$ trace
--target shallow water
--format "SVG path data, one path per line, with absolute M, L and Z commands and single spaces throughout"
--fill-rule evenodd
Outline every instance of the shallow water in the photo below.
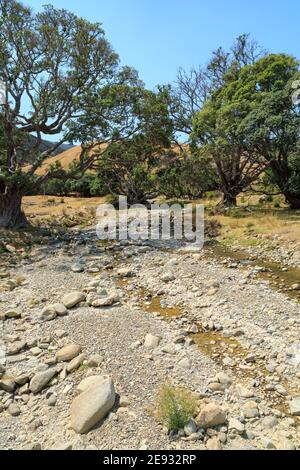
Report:
M 244 267 L 258 267 L 264 270 L 256 272 L 256 278 L 264 281 L 268 281 L 269 285 L 274 289 L 283 293 L 298 302 L 300 302 L 300 290 L 293 290 L 292 287 L 295 284 L 300 284 L 300 269 L 275 263 L 264 259 L 258 258 L 253 259 L 249 254 L 240 250 L 233 250 L 219 243 L 215 243 L 205 248 L 206 255 L 220 261 L 228 260 L 238 264 L 237 268 L 241 269 Z

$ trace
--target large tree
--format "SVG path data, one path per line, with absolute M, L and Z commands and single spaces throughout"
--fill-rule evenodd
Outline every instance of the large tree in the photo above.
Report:
M 0 227 L 15 227 L 25 225 L 26 219 L 21 209 L 22 196 L 32 181 L 33 175 L 45 158 L 52 154 L 61 143 L 69 140 L 68 126 L 81 115 L 81 105 L 83 96 L 97 87 L 105 86 L 113 79 L 118 63 L 118 58 L 105 37 L 104 32 L 99 24 L 93 24 L 62 9 L 56 9 L 48 4 L 41 13 L 34 14 L 31 10 L 15 0 L 0 0 L 0 79 L 6 87 L 5 102 L 0 108 L 0 119 L 4 134 L 5 156 L 1 158 L 0 175 Z M 40 153 L 40 145 L 44 135 L 58 137 L 59 142 L 44 153 Z M 34 162 L 29 170 L 23 171 L 24 161 L 29 161 L 28 152 L 32 153 L 29 160 Z M 28 139 L 35 135 L 35 145 L 28 145 Z
M 188 140 L 192 140 L 193 144 L 190 149 L 192 155 L 197 161 L 199 148 L 202 154 L 206 154 L 207 162 L 213 161 L 218 175 L 219 187 L 223 194 L 222 204 L 226 206 L 236 205 L 236 196 L 252 182 L 258 175 L 256 161 L 246 161 L 237 135 L 231 124 L 231 116 L 234 111 L 230 106 L 227 99 L 223 102 L 222 91 L 234 78 L 244 66 L 253 64 L 259 58 L 266 54 L 249 35 L 245 34 L 238 37 L 229 51 L 219 48 L 215 51 L 207 65 L 187 72 L 180 69 L 175 87 L 172 87 L 172 100 L 170 108 L 176 130 L 182 135 L 186 135 Z M 210 164 L 207 168 L 209 174 Z
M 82 153 L 78 166 L 79 174 L 82 170 L 82 165 L 86 164 L 97 173 L 108 193 L 114 196 L 123 195 L 127 196 L 129 204 L 144 203 L 155 194 L 155 173 L 160 164 L 161 160 L 170 147 L 173 134 L 173 123 L 169 116 L 168 108 L 169 96 L 165 88 L 154 91 L 147 91 L 135 75 L 126 81 L 101 90 L 89 100 L 83 103 L 84 115 L 73 127 L 72 131 L 82 142 Z M 103 102 L 106 103 L 106 113 L 103 114 Z M 106 141 L 109 135 L 110 141 Z
M 213 156 L 220 178 L 220 186 L 224 196 L 224 205 L 234 205 L 238 194 L 246 189 L 267 169 L 271 169 L 273 178 L 293 208 L 300 208 L 299 193 L 299 133 L 300 129 L 299 106 L 292 102 L 293 84 L 299 77 L 298 64 L 295 59 L 284 54 L 271 54 L 239 69 L 233 65 L 224 78 L 224 84 L 219 87 L 194 120 L 194 139 Z
M 251 109 L 241 125 L 240 132 L 243 136 L 246 149 L 254 155 L 261 156 L 268 167 L 272 182 L 278 186 L 292 209 L 300 209 L 300 107 L 298 102 L 293 100 L 294 85 L 300 83 L 299 63 L 294 58 L 283 54 L 271 55 L 259 61 L 250 68 L 246 68 L 242 73 L 237 84 L 236 93 L 240 94 L 247 90 L 252 90 L 249 100 L 251 104 Z
M 182 136 L 186 136 L 188 141 L 193 128 L 193 120 L 196 115 L 202 108 L 205 103 L 215 91 L 224 85 L 228 72 L 233 68 L 240 69 L 246 65 L 250 65 L 260 58 L 267 54 L 256 42 L 252 40 L 249 34 L 242 34 L 236 38 L 231 48 L 227 51 L 220 47 L 212 53 L 212 56 L 206 65 L 202 65 L 187 71 L 182 68 L 179 69 L 175 83 L 170 88 L 170 113 L 174 121 L 175 130 Z

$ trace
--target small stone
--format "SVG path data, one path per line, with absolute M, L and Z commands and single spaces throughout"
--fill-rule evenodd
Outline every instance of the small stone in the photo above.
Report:
M 126 278 L 134 276 L 133 275 L 133 271 L 128 268 L 122 268 L 117 271 L 117 276 L 119 277 Z
M 227 418 L 226 412 L 218 405 L 212 402 L 204 406 L 197 417 L 196 420 L 198 426 L 205 429 L 210 428 L 221 425 L 225 423 Z
M 87 363 L 88 367 L 93 368 L 95 368 L 100 367 L 100 366 L 103 362 L 103 357 L 98 354 L 95 354 L 88 359 Z
M 113 305 L 114 304 L 119 302 L 120 300 L 119 295 L 117 294 L 111 294 L 107 296 L 102 298 L 98 298 L 92 301 L 91 305 L 95 308 L 108 307 Z
M 238 419 L 232 418 L 230 420 L 229 418 L 228 429 L 229 431 L 233 431 L 233 430 L 238 432 L 238 434 L 242 434 L 245 432 L 245 428 L 244 424 L 239 421 Z
M 222 450 L 222 446 L 218 438 L 217 437 L 213 437 L 209 439 L 208 440 L 206 443 L 206 448 L 211 451 L 215 451 Z
M 190 359 L 186 357 L 186 358 L 181 359 L 178 364 L 178 366 L 182 369 L 190 370 L 189 369 L 191 368 L 192 364 L 191 360 Z
M 16 252 L 16 248 L 14 246 L 7 244 L 6 246 L 5 244 L 5 248 L 9 253 L 13 253 L 12 254 Z
M 30 378 L 28 374 L 25 373 L 20 375 L 15 378 L 15 381 L 17 385 L 22 386 L 29 382 Z
M 8 408 L 8 411 L 11 416 L 16 417 L 20 415 L 21 414 L 21 410 L 20 409 L 16 404 L 12 403 Z
M 56 368 L 52 368 L 40 373 L 36 374 L 32 379 L 29 387 L 32 393 L 36 394 L 40 392 L 43 388 L 47 386 L 50 381 L 56 374 L 57 373 Z
M 170 282 L 174 281 L 177 278 L 173 275 L 175 274 L 170 273 L 166 273 L 161 277 L 162 281 L 167 283 Z
M 39 317 L 41 321 L 51 321 L 55 319 L 57 315 L 56 311 L 53 306 L 48 306 L 43 309 Z
M 67 332 L 64 330 L 59 330 L 61 329 L 57 330 L 54 333 L 57 338 L 61 339 L 66 336 L 67 336 Z
M 127 408 L 130 404 L 130 399 L 126 396 L 122 396 L 120 397 L 119 406 L 123 408 Z
M 42 349 L 41 349 L 38 347 L 33 347 L 35 348 L 31 348 L 30 351 L 33 356 L 37 356 L 42 353 Z
M 294 443 L 289 439 L 285 438 L 286 439 L 281 439 L 279 444 L 278 449 L 282 450 L 291 451 L 295 451 L 296 449 L 296 447 Z
M 252 401 L 251 402 L 247 402 L 243 407 L 242 411 L 244 416 L 248 419 L 255 418 L 259 416 L 259 412 L 257 403 Z
M 222 372 L 220 374 L 219 372 L 216 376 L 218 382 L 227 386 L 228 388 L 232 383 L 232 379 L 226 374 Z
M 56 405 L 57 401 L 57 396 L 53 394 L 53 395 L 50 396 L 47 401 L 47 405 L 50 407 L 54 407 Z
M 70 442 L 59 442 L 55 444 L 54 444 L 51 449 L 53 451 L 71 451 L 73 448 L 73 444 Z
M 152 350 L 159 346 L 160 340 L 161 342 L 161 337 L 152 335 L 153 334 L 147 334 L 145 338 L 144 345 L 146 349 L 151 350 Z
M 21 313 L 17 310 L 9 310 L 4 313 L 6 314 L 4 314 L 7 319 L 17 319 L 21 317 Z
M 272 440 L 268 438 L 263 438 L 262 441 L 263 448 L 267 450 L 276 450 L 276 446 Z
M 83 264 L 79 263 L 76 263 L 71 266 L 71 271 L 74 273 L 80 273 L 84 272 L 85 268 L 84 268 Z
M 276 392 L 280 394 L 282 396 L 288 396 L 288 392 L 287 391 L 282 385 L 279 384 L 275 386 L 275 388 Z
M 83 353 L 74 358 L 67 366 L 67 372 L 70 373 L 77 369 L 81 366 L 85 359 L 87 354 Z
M 293 416 L 300 416 L 300 397 L 296 397 L 291 401 L 289 403 L 290 411 Z
M 56 359 L 58 363 L 61 362 L 69 362 L 80 354 L 82 350 L 80 345 L 75 344 L 70 344 L 57 351 L 56 355 Z
M 7 350 L 7 355 L 10 356 L 16 355 L 26 348 L 27 344 L 26 341 L 22 340 L 18 341 L 16 341 L 10 345 L 8 349 Z
M 56 311 L 57 315 L 63 317 L 61 316 L 66 316 L 68 314 L 68 310 L 67 309 L 64 305 L 65 304 L 59 303 L 57 303 L 53 305 L 54 310 Z
M 254 391 L 247 388 L 246 388 L 240 384 L 239 383 L 236 387 L 236 390 L 239 397 L 244 398 L 253 398 L 254 396 Z
M 8 393 L 13 393 L 16 387 L 16 383 L 11 379 L 7 377 L 3 376 L 0 380 L 0 390 L 3 390 Z
M 262 421 L 261 423 L 264 428 L 267 429 L 272 429 L 278 425 L 278 419 L 276 417 L 272 416 L 266 416 Z
M 74 307 L 81 302 L 85 300 L 86 296 L 81 292 L 76 291 L 65 295 L 62 299 L 62 302 L 64 306 L 68 309 L 70 309 Z
M 196 433 L 197 431 L 197 426 L 194 420 L 190 420 L 188 424 L 184 427 L 184 431 L 187 437 L 188 436 L 189 436 Z

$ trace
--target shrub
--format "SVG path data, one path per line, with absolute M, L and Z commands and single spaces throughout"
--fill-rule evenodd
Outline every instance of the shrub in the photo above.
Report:
M 193 393 L 183 389 L 178 389 L 168 385 L 166 385 L 161 389 L 158 401 L 158 418 L 167 426 L 169 430 L 174 430 L 176 431 L 183 428 L 195 415 L 197 410 L 197 402 Z

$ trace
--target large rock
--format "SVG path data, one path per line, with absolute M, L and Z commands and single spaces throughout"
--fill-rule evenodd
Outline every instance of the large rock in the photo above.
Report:
M 85 296 L 82 292 L 76 291 L 65 295 L 62 299 L 62 302 L 64 306 L 68 309 L 72 308 L 81 302 L 85 300 L 86 297 Z
M 80 434 L 84 434 L 88 432 L 98 423 L 104 418 L 105 418 L 114 405 L 115 401 L 115 390 L 113 382 L 110 378 L 108 378 L 100 384 L 95 385 L 79 395 L 73 402 L 71 406 L 71 426 L 74 431 Z
M 210 428 L 217 426 L 222 425 L 226 422 L 227 416 L 225 411 L 220 406 L 215 403 L 209 403 L 203 407 L 198 416 L 196 420 L 198 426 L 205 429 Z
M 69 362 L 80 354 L 82 350 L 80 345 L 74 344 L 70 344 L 60 349 L 56 354 L 56 358 L 57 362 Z
M 50 381 L 56 374 L 57 373 L 56 368 L 52 368 L 43 372 L 36 374 L 32 379 L 29 387 L 32 393 L 36 394 L 40 392 L 41 390 L 47 386 Z
M 100 387 L 103 383 L 104 382 L 108 380 L 109 378 L 108 376 L 104 376 L 96 375 L 98 376 L 93 375 L 95 376 L 90 376 L 82 380 L 79 384 L 77 388 L 77 390 L 81 393 L 82 393 L 93 387 L 98 386 Z

